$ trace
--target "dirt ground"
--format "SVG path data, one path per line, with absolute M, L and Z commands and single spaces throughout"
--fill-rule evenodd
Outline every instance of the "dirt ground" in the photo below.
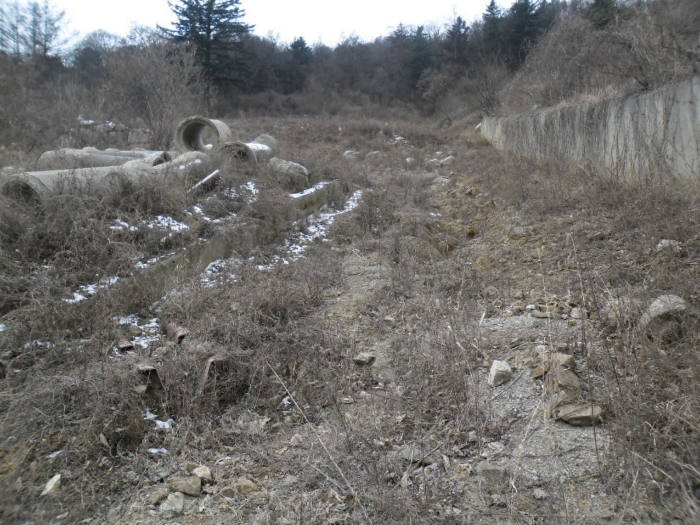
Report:
M 695 510 L 687 502 L 669 511 L 664 501 L 669 479 L 679 475 L 660 468 L 641 446 L 625 446 L 625 432 L 645 432 L 630 407 L 636 398 L 619 393 L 647 377 L 637 370 L 645 345 L 632 341 L 638 316 L 659 294 L 675 294 L 697 306 L 699 237 L 693 224 L 693 205 L 662 208 L 676 198 L 651 187 L 638 194 L 572 168 L 536 165 L 498 153 L 465 122 L 460 129 L 428 128 L 428 124 L 291 119 L 236 122 L 241 135 L 271 132 L 285 145 L 284 156 L 308 166 L 316 180 L 343 179 L 344 197 L 308 217 L 286 225 L 264 243 L 217 262 L 202 275 L 182 281 L 168 296 L 129 312 L 101 301 L 99 332 L 48 333 L 19 346 L 13 338 L 23 317 L 10 311 L 3 319 L 5 379 L 0 382 L 0 518 L 3 523 L 159 524 L 524 523 L 689 523 Z M 580 382 L 575 402 L 603 410 L 597 426 L 574 426 L 551 416 L 554 353 L 573 357 L 567 366 Z M 164 389 L 134 390 L 143 380 L 134 367 L 145 362 L 157 369 Z M 494 360 L 508 362 L 512 376 L 494 387 L 488 377 Z M 165 323 L 176 322 L 190 332 L 180 345 L 166 344 Z M 113 347 L 123 337 L 135 342 L 133 351 L 119 354 Z M 682 251 L 656 249 L 662 238 L 679 241 Z M 60 488 L 43 496 L 48 480 L 60 473 Z M 695 370 L 689 363 L 687 382 L 665 375 L 669 383 L 690 385 Z M 213 231 L 239 226 L 233 218 L 213 227 Z M 608 315 L 611 304 L 635 305 Z M 275 186 L 267 179 L 256 182 L 263 192 Z M 676 347 L 664 347 L 664 359 L 673 359 Z

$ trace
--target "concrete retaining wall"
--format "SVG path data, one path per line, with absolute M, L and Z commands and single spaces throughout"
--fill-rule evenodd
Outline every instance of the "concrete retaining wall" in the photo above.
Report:
M 623 177 L 638 176 L 675 176 L 687 178 L 700 178 L 700 78 L 696 78 L 651 92 L 595 103 L 589 103 L 559 108 L 551 108 L 527 114 L 507 117 L 485 117 L 481 127 L 482 134 L 498 148 L 535 159 L 552 159 L 576 162 Z

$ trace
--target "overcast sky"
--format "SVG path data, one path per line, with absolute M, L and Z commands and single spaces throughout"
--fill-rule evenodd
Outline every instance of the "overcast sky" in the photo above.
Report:
M 344 0 L 242 0 L 241 6 L 246 12 L 244 21 L 255 26 L 254 33 L 263 36 L 274 35 L 279 41 L 288 43 L 298 36 L 303 36 L 309 45 L 321 42 L 332 47 L 346 37 L 355 35 L 364 40 L 370 40 L 387 34 L 400 23 L 407 25 L 424 25 L 432 23 L 442 26 L 452 20 L 456 14 L 469 22 L 481 16 L 490 0 Z M 51 5 L 66 12 L 72 30 L 84 35 L 98 29 L 102 29 L 120 35 L 125 35 L 132 23 L 149 26 L 161 25 L 168 28 L 174 19 L 167 0 L 50 0 Z

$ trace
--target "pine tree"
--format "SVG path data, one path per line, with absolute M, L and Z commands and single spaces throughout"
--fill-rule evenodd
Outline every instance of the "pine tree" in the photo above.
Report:
M 483 16 L 483 33 L 486 50 L 489 54 L 496 55 L 500 54 L 502 45 L 502 37 L 501 33 L 502 17 L 501 12 L 496 4 L 495 0 L 491 0 Z
M 461 17 L 458 17 L 448 31 L 443 42 L 443 48 L 447 56 L 448 61 L 458 64 L 462 64 L 466 63 L 466 57 L 467 53 L 469 28 L 466 23 Z
M 246 68 L 242 37 L 254 28 L 241 21 L 245 13 L 240 7 L 240 0 L 179 0 L 177 4 L 169 1 L 169 6 L 177 18 L 173 29 L 162 29 L 175 43 L 187 43 L 193 46 L 207 76 L 217 84 L 240 83 L 242 74 Z

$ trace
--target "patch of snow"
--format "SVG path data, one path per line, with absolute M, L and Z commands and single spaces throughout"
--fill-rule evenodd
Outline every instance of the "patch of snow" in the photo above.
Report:
M 99 283 L 80 286 L 77 291 L 73 293 L 73 298 L 63 299 L 63 301 L 70 304 L 74 304 L 82 301 L 96 294 L 100 290 L 112 286 L 117 283 L 120 277 L 113 277 L 102 279 Z
M 285 246 L 290 255 L 291 260 L 296 260 L 304 256 L 307 245 L 317 239 L 322 239 L 327 235 L 328 231 L 336 216 L 349 212 L 356 208 L 362 195 L 362 190 L 356 190 L 346 203 L 342 210 L 334 211 L 320 211 L 307 217 L 307 224 L 304 232 L 299 232 L 289 238 L 285 242 Z
M 149 448 L 148 451 L 151 454 L 168 454 L 168 450 L 165 448 Z
M 252 196 L 252 200 L 247 201 L 250 202 L 254 202 L 257 198 L 260 192 L 253 181 L 250 181 L 240 186 L 242 190 L 243 189 L 250 193 Z
M 258 151 L 270 151 L 271 149 L 268 145 L 260 143 L 252 142 L 254 143 L 249 143 L 247 144 L 249 148 L 255 152 Z
M 110 226 L 110 229 L 115 230 L 122 230 L 127 229 L 130 231 L 137 231 L 138 227 L 134 226 L 130 226 L 127 222 L 120 219 L 116 219 L 115 221 L 116 225 Z
M 213 144 L 206 144 L 205 146 L 204 144 L 204 149 L 208 151 L 212 150 L 214 146 Z
M 198 158 L 183 164 L 179 166 L 178 167 L 179 170 L 184 170 L 192 166 L 193 165 L 202 163 L 202 160 Z
M 4 323 L 0 323 L 0 332 L 2 332 L 6 330 L 6 325 Z
M 150 228 L 158 227 L 162 229 L 168 229 L 172 231 L 180 231 L 184 230 L 189 229 L 188 225 L 178 221 L 169 216 L 158 215 L 154 220 L 146 225 Z
M 64 450 L 58 450 L 54 452 L 47 455 L 46 457 L 49 459 L 51 459 L 55 458 L 60 455 L 63 451 Z
M 290 194 L 291 199 L 297 199 L 315 192 L 334 181 L 323 181 L 301 192 Z

